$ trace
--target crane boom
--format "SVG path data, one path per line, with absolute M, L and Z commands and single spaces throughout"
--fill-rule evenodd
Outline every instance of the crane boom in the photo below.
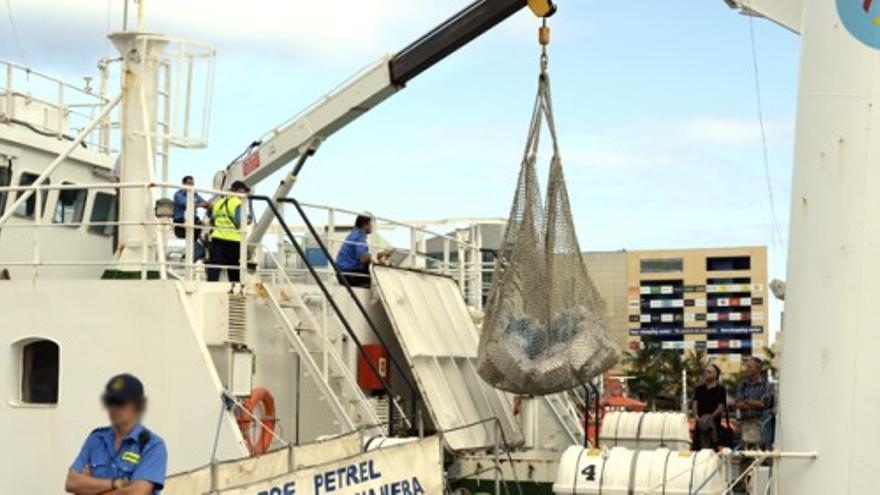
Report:
M 226 189 L 233 181 L 242 180 L 250 186 L 254 186 L 297 158 L 310 153 L 325 139 L 382 102 L 402 88 L 411 80 L 443 59 L 528 5 L 538 15 L 551 15 L 555 10 L 552 0 L 478 0 L 397 53 L 383 58 L 367 68 L 290 120 L 272 130 L 250 146 L 246 152 L 214 177 L 215 188 Z M 275 196 L 283 196 L 288 193 L 295 179 L 294 175 L 285 179 Z M 255 234 L 262 235 L 257 228 Z

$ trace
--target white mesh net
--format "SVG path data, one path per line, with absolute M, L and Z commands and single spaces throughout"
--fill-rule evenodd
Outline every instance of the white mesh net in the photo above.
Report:
M 490 385 L 513 393 L 535 395 L 550 394 L 580 386 L 613 366 L 618 358 L 618 351 L 608 338 L 604 304 L 583 263 L 571 215 L 554 126 L 548 76 L 542 73 L 528 138 L 511 212 L 496 262 L 493 285 L 489 297 L 487 315 L 481 335 L 479 353 L 479 373 Z M 542 204 L 535 166 L 542 125 L 545 119 L 552 139 L 553 149 L 545 208 Z

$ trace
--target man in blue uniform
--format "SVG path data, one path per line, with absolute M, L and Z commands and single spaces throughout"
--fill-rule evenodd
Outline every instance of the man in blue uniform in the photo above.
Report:
M 187 204 L 188 191 L 182 188 L 175 192 L 173 198 L 174 206 L 173 221 L 175 225 L 174 230 L 175 236 L 180 239 L 186 238 L 185 216 Z M 205 257 L 205 247 L 201 244 L 202 230 L 197 228 L 194 232 L 194 249 L 193 262 L 197 261 Z M 202 208 L 206 209 L 210 208 L 210 204 L 197 192 L 193 192 L 195 209 Z M 182 182 L 183 186 L 194 187 L 194 179 L 191 175 L 183 176 Z M 194 226 L 199 228 L 202 224 L 196 211 L 194 213 Z
M 368 216 L 358 215 L 353 228 L 345 240 L 336 257 L 336 264 L 343 273 L 340 283 L 347 281 L 352 287 L 370 287 L 370 280 L 369 265 L 371 261 L 368 244 L 367 236 L 372 233 L 373 229 L 372 219 Z M 380 251 L 377 256 L 380 261 L 384 260 L 391 256 L 393 250 Z
M 163 488 L 167 464 L 167 452 L 163 440 L 140 423 L 147 405 L 143 385 L 137 378 L 129 374 L 114 376 L 107 384 L 102 399 L 109 416 L 111 426 L 96 429 L 91 432 L 69 470 L 65 486 L 67 492 L 82 495 L 111 494 L 116 495 L 158 495 Z

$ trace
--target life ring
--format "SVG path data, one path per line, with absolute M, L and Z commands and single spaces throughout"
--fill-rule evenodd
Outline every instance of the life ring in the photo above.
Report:
M 275 400 L 267 388 L 258 387 L 253 389 L 251 395 L 240 406 L 237 415 L 237 421 L 244 440 L 252 456 L 256 456 L 266 453 L 269 449 L 274 438 L 274 432 L 276 424 L 275 412 Z

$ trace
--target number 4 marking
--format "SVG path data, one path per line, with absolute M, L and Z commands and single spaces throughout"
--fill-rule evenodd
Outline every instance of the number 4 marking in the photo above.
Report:
M 596 465 L 590 464 L 584 468 L 581 472 L 582 475 L 584 475 L 587 481 L 596 481 Z

